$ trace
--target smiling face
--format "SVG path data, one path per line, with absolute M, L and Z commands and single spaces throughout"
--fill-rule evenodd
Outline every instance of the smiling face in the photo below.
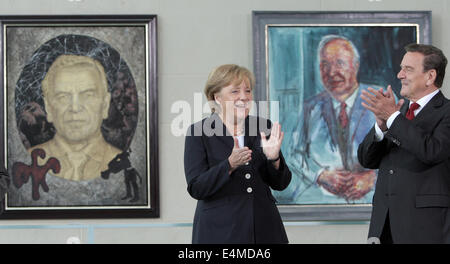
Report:
M 67 142 L 74 143 L 79 143 L 90 138 L 94 135 L 101 133 L 100 129 L 103 119 L 107 118 L 109 109 L 110 95 L 106 90 L 102 83 L 101 76 L 96 68 L 88 64 L 78 64 L 70 66 L 64 67 L 57 70 L 50 85 L 52 87 L 44 99 L 48 121 L 53 123 L 59 135 L 63 137 Z
M 252 96 L 252 90 L 248 79 L 244 78 L 243 82 L 237 83 L 233 83 L 227 86 L 222 88 L 219 92 L 214 95 L 216 102 L 220 103 L 221 109 L 221 114 L 226 116 L 227 119 L 233 118 L 234 122 L 243 121 L 249 114 L 251 106 Z
M 355 91 L 358 86 L 357 79 L 357 75 L 359 64 L 354 63 L 354 57 L 355 55 L 348 41 L 341 39 L 334 39 L 327 43 L 323 48 L 320 54 L 320 71 L 323 85 L 331 95 L 339 101 L 343 101 L 351 95 Z
M 401 69 L 397 75 L 397 78 L 400 79 L 402 86 L 400 93 L 403 96 L 414 102 L 436 89 L 434 83 L 436 72 L 435 68 L 424 72 L 423 61 L 425 56 L 418 52 L 407 52 L 404 56 L 401 65 Z

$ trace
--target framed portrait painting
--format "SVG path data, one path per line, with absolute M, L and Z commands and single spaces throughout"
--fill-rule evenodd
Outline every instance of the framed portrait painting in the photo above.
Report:
M 285 135 L 282 150 L 293 176 L 290 185 L 283 192 L 274 191 L 282 217 L 286 220 L 369 220 L 372 200 L 377 177 L 377 171 L 364 168 L 359 164 L 357 156 L 358 146 L 375 123 L 375 116 L 361 105 L 360 93 L 370 87 L 377 89 L 386 89 L 389 84 L 399 100 L 401 84 L 397 78 L 405 46 L 411 43 L 431 43 L 431 11 L 397 12 L 281 12 L 253 11 L 254 66 L 256 81 L 255 97 L 257 102 L 274 101 L 278 104 L 266 104 L 269 108 L 275 105 L 277 109 L 266 109 L 270 119 L 281 122 Z
M 157 67 L 156 15 L 113 16 L 0 16 L 1 34 L 1 97 L 3 104 L 0 115 L 2 122 L 2 143 L 1 160 L 8 172 L 9 186 L 4 198 L 2 219 L 77 218 L 108 218 L 159 217 L 157 119 Z

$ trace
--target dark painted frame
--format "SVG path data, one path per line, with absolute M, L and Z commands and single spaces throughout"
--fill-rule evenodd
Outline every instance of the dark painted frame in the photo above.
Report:
M 265 34 L 267 25 L 286 24 L 381 24 L 385 23 L 412 24 L 419 24 L 419 39 L 420 43 L 431 44 L 431 11 L 409 11 L 393 12 L 389 11 L 363 12 L 348 12 L 342 11 L 320 12 L 282 11 L 252 11 L 252 18 L 253 44 L 253 62 L 256 81 L 254 92 L 255 102 L 266 101 L 268 97 L 266 70 L 267 60 L 266 47 L 267 43 Z M 372 209 L 372 205 L 277 205 L 284 221 L 365 221 L 369 220 Z
M 5 102 L 5 92 L 6 90 L 4 77 L 5 67 L 4 54 L 5 50 L 4 39 L 5 27 L 9 25 L 18 24 L 26 26 L 40 25 L 77 26 L 102 25 L 106 26 L 110 25 L 119 26 L 137 25 L 147 26 L 148 46 L 147 52 L 148 67 L 146 75 L 148 79 L 147 96 L 149 96 L 146 107 L 148 115 L 146 119 L 148 130 L 147 132 L 149 145 L 147 147 L 150 152 L 149 163 L 147 167 L 150 188 L 147 190 L 150 194 L 149 208 L 140 209 L 70 209 L 8 210 L 7 207 L 0 216 L 0 219 L 63 219 L 108 218 L 158 218 L 160 213 L 159 203 L 159 173 L 158 140 L 158 93 L 157 62 L 157 15 L 151 15 L 48 15 L 37 16 L 16 15 L 12 16 L 0 16 L 0 70 L 2 74 L 0 76 L 0 98 L 1 102 Z M 0 107 L 0 145 L 1 143 L 0 160 L 1 164 L 6 165 L 6 160 L 4 156 L 5 136 L 5 116 L 4 107 Z M 3 199 L 1 206 L 5 206 Z

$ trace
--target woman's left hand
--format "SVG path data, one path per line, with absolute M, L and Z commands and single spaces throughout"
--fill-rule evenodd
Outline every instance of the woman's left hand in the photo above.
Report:
M 285 133 L 281 131 L 281 125 L 277 122 L 275 122 L 272 127 L 269 139 L 266 139 L 266 136 L 264 132 L 261 132 L 261 143 L 263 150 L 264 153 L 269 160 L 277 160 L 279 157 L 281 146 L 283 140 L 284 134 Z

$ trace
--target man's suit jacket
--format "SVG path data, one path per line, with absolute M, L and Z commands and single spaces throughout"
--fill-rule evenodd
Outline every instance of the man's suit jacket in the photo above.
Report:
M 365 167 L 379 170 L 373 202 L 373 207 L 369 233 L 369 237 L 380 237 L 388 213 L 392 236 L 394 243 L 450 243 L 450 102 L 439 91 L 413 120 L 407 120 L 405 116 L 409 103 L 405 103 L 382 141 L 375 142 L 375 131 L 373 127 L 358 148 L 358 157 L 361 164 Z
M 358 162 L 357 155 L 357 149 L 375 121 L 374 115 L 362 106 L 361 91 L 366 90 L 370 87 L 377 89 L 382 89 L 382 87 L 360 83 L 359 88 L 355 91 L 356 97 L 348 115 L 349 119 L 349 124 L 342 137 L 340 135 L 337 114 L 333 106 L 333 99 L 329 92 L 325 91 L 305 101 L 303 109 L 303 119 L 292 134 L 294 139 L 289 149 L 288 156 L 288 164 L 294 175 L 292 182 L 286 190 L 277 195 L 278 199 L 286 202 L 303 203 L 348 203 L 343 197 L 336 196 L 326 191 L 316 183 L 317 178 L 322 170 L 326 169 L 330 170 L 343 169 L 355 172 L 364 170 Z M 369 203 L 373 194 L 373 190 L 355 202 L 362 203 Z
M 282 190 L 288 185 L 291 179 L 291 174 L 280 151 L 281 159 L 279 170 L 275 169 L 271 162 L 267 160 L 261 148 L 259 130 L 255 130 L 257 122 L 265 122 L 265 126 L 271 126 L 267 120 L 249 116 L 246 120 L 246 132 L 243 143 L 252 150 L 252 159 L 249 164 L 240 166 L 229 175 L 230 166 L 228 160 L 234 145 L 232 136 L 227 135 L 226 128 L 216 113 L 209 117 L 191 126 L 186 137 L 184 158 L 185 174 L 187 182 L 187 190 L 192 197 L 198 200 L 194 218 L 192 243 L 288 243 L 287 238 L 283 224 L 269 187 L 276 190 Z M 207 128 L 215 130 L 215 134 L 211 133 Z M 249 123 L 253 125 L 249 129 Z

